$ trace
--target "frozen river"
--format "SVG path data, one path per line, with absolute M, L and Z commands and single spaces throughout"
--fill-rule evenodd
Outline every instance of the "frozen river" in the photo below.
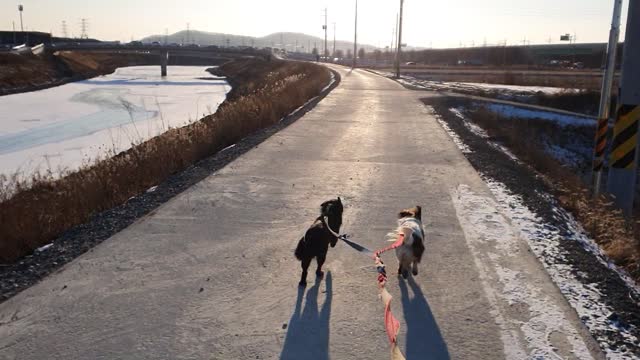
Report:
M 170 66 L 168 72 L 169 76 L 161 79 L 159 66 L 138 66 L 117 69 L 113 74 L 28 93 L 0 96 L 0 174 L 11 175 L 18 173 L 27 177 L 35 171 L 46 172 L 50 170 L 56 175 L 63 169 L 72 170 L 83 164 L 130 148 L 132 143 L 138 143 L 160 134 L 170 128 L 180 127 L 214 112 L 225 97 L 230 88 L 226 81 L 214 77 L 205 71 L 209 67 L 193 66 Z

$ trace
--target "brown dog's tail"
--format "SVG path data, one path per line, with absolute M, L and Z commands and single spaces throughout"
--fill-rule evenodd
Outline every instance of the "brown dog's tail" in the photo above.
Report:
M 305 238 L 304 237 L 300 239 L 296 248 L 294 254 L 297 259 L 301 261 L 303 256 L 304 248 L 304 242 Z

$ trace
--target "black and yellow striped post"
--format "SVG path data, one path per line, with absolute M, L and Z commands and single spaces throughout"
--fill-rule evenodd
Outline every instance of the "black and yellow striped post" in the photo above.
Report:
M 618 107 L 614 129 L 614 137 L 611 150 L 609 173 L 607 185 L 607 191 L 614 196 L 616 205 L 628 216 L 632 214 L 636 184 L 638 155 L 638 126 L 640 118 L 640 30 L 640 0 L 630 0 L 627 21 L 627 28 L 623 54 L 622 75 L 619 94 Z
M 603 170 L 604 164 L 606 146 L 607 142 L 608 122 L 608 118 L 599 118 L 597 125 L 595 141 L 595 145 L 593 165 L 593 173 L 599 173 Z
M 640 106 L 636 105 L 623 105 L 618 108 L 616 116 L 616 123 L 614 129 L 614 140 L 612 146 L 611 161 L 611 167 L 624 170 L 632 170 L 636 164 L 636 156 L 638 141 L 638 125 L 640 117 Z

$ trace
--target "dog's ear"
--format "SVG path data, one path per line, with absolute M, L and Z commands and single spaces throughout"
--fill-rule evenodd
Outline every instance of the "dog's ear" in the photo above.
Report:
M 399 218 L 412 217 L 417 219 L 421 221 L 421 207 L 419 206 L 415 206 L 415 207 L 407 209 L 405 209 L 399 212 L 398 216 Z

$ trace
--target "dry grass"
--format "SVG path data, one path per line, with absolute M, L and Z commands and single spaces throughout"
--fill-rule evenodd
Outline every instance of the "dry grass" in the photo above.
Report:
M 592 115 L 597 117 L 600 98 L 600 92 L 593 90 L 586 90 L 576 91 L 569 89 L 565 89 L 565 90 L 555 94 L 551 94 L 539 93 L 533 96 L 531 103 L 543 106 Z M 612 110 L 615 106 L 615 94 L 612 103 Z
M 52 178 L 51 174 L 37 174 L 28 181 L 17 179 L 0 179 L 0 258 L 0 262 L 10 262 L 30 253 L 36 248 L 51 241 L 62 232 L 86 221 L 93 214 L 120 204 L 194 163 L 236 142 L 251 133 L 275 123 L 311 98 L 319 94 L 330 78 L 330 73 L 326 68 L 310 63 L 294 63 L 278 61 L 238 60 L 223 66 L 218 70 L 236 84 L 231 101 L 225 101 L 216 113 L 184 127 L 170 130 L 113 157 L 83 168 L 58 179 Z M 9 191 L 11 187 L 18 192 Z
M 640 284 L 640 230 L 639 223 L 640 217 L 636 215 L 633 223 L 629 223 L 611 201 L 604 196 L 595 200 L 591 198 L 589 188 L 578 174 L 564 166 L 543 151 L 544 146 L 541 140 L 543 133 L 547 139 L 558 133 L 557 126 L 549 122 L 521 119 L 513 121 L 481 108 L 469 116 L 492 137 L 504 144 L 520 158 L 542 175 L 547 185 L 551 188 L 562 207 L 572 213 L 609 258 L 617 265 L 627 271 L 636 282 Z
M 111 73 L 118 67 L 127 66 L 152 64 L 158 61 L 156 57 L 146 54 L 113 54 L 89 52 L 62 52 L 55 55 L 40 56 L 5 53 L 0 54 L 0 94 L 9 93 L 16 89 L 28 89 L 32 87 L 37 87 L 64 82 L 66 80 L 76 80 Z

